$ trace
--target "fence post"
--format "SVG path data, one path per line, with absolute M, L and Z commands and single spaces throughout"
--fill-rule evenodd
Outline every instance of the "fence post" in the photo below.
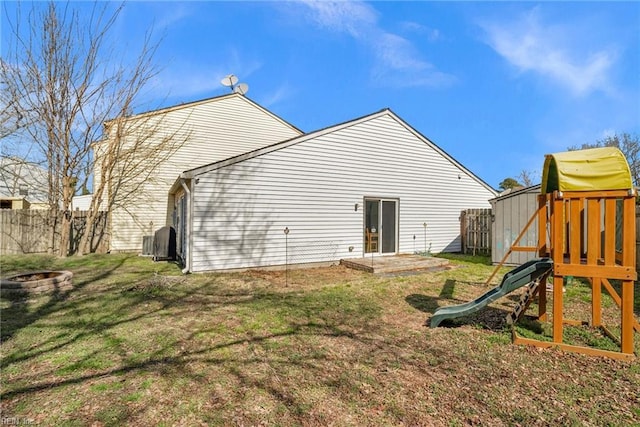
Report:
M 467 232 L 466 221 L 466 212 L 464 209 L 461 213 L 459 218 L 460 222 L 461 247 L 462 254 L 466 253 L 466 236 Z

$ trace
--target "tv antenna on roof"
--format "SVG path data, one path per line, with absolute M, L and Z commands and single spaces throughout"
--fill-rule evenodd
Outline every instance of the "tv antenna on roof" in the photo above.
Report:
M 238 83 L 238 79 L 234 74 L 230 74 L 221 79 L 221 84 L 225 86 L 230 88 L 232 92 L 237 94 L 244 95 L 248 92 L 249 86 L 245 83 Z

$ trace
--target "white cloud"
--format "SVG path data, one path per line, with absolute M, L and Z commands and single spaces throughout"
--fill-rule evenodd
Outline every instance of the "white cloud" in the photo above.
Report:
M 356 38 L 363 37 L 370 27 L 375 27 L 378 18 L 377 14 L 373 8 L 361 2 L 337 1 L 339 2 L 307 0 L 302 2 L 310 9 L 307 18 L 313 21 L 319 26 L 334 31 L 341 32 L 345 32 Z
M 439 71 L 431 64 L 421 59 L 419 53 L 409 41 L 397 35 L 389 33 L 382 33 L 378 35 L 375 54 L 379 61 L 373 72 L 374 79 L 378 84 L 396 87 L 404 87 L 427 86 L 435 87 L 448 85 L 455 80 L 453 76 Z
M 265 95 L 260 104 L 268 108 L 288 98 L 292 95 L 293 91 L 288 83 L 284 83 L 274 91 Z
M 548 78 L 565 87 L 575 95 L 582 96 L 598 90 L 610 91 L 609 75 L 616 60 L 616 53 L 606 49 L 591 51 L 580 43 L 581 38 L 570 25 L 557 26 L 541 23 L 540 8 L 535 8 L 517 19 L 499 22 L 482 23 L 481 27 L 485 30 L 488 44 L 499 54 L 519 70 L 525 72 L 533 72 Z
M 172 73 L 164 73 L 158 76 L 154 83 L 154 89 L 159 89 L 160 93 L 164 92 L 168 95 L 174 95 L 178 94 L 184 97 L 190 97 L 207 93 L 211 93 L 221 88 L 219 76 L 224 76 L 220 71 L 198 69 L 200 70 L 191 69 L 188 73 L 184 70 Z
M 421 35 L 425 35 L 429 42 L 435 42 L 441 38 L 441 34 L 439 30 L 431 28 L 415 22 L 410 21 L 406 21 L 401 24 L 401 28 L 406 31 L 416 33 Z
M 194 11 L 190 4 L 183 3 L 171 3 L 171 7 L 167 7 L 164 3 L 160 5 L 161 8 L 157 14 L 158 18 L 154 26 L 160 29 L 165 29 L 172 26 L 177 23 L 185 20 L 189 17 L 193 15 Z
M 300 3 L 307 7 L 305 15 L 307 19 L 313 22 L 319 27 L 333 32 L 347 34 L 364 45 L 371 50 L 376 60 L 371 75 L 375 83 L 382 86 L 408 87 L 415 86 L 440 86 L 447 85 L 456 79 L 452 76 L 437 70 L 435 66 L 424 59 L 420 51 L 407 39 L 397 34 L 385 30 L 378 23 L 379 14 L 373 7 L 365 3 L 356 1 L 327 2 L 310 0 Z M 437 31 L 428 29 L 415 23 L 403 23 L 415 31 L 428 31 L 430 39 L 438 36 Z
M 397 35 L 389 33 L 380 33 L 378 37 L 376 45 L 376 55 L 380 58 L 383 63 L 388 65 L 391 69 L 407 69 L 422 70 L 429 67 L 429 64 L 417 58 L 417 53 L 411 43 L 407 40 Z
M 186 98 L 215 96 L 228 91 L 221 83 L 222 78 L 229 74 L 234 74 L 239 78 L 239 82 L 247 82 L 249 77 L 262 67 L 262 63 L 257 60 L 245 57 L 236 48 L 229 48 L 224 63 L 199 62 L 195 63 L 191 61 L 182 59 L 176 59 L 172 61 L 171 67 L 165 67 L 152 83 L 153 91 L 157 94 L 172 96 L 179 95 Z

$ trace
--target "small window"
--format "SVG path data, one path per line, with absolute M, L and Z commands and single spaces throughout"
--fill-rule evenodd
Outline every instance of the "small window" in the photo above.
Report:
M 11 209 L 12 207 L 12 201 L 8 200 L 0 200 L 0 209 Z

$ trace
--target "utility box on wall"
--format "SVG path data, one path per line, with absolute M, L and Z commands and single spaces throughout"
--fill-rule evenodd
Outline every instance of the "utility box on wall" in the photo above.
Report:
M 538 210 L 538 196 L 541 190 L 541 185 L 520 188 L 505 192 L 490 201 L 494 216 L 492 236 L 492 263 L 497 264 L 501 261 L 531 217 Z M 536 252 L 526 252 L 518 251 L 511 253 L 504 263 L 508 265 L 520 265 L 539 256 Z M 538 228 L 537 221 L 534 221 L 519 242 L 517 246 L 528 246 L 535 247 L 538 242 Z

